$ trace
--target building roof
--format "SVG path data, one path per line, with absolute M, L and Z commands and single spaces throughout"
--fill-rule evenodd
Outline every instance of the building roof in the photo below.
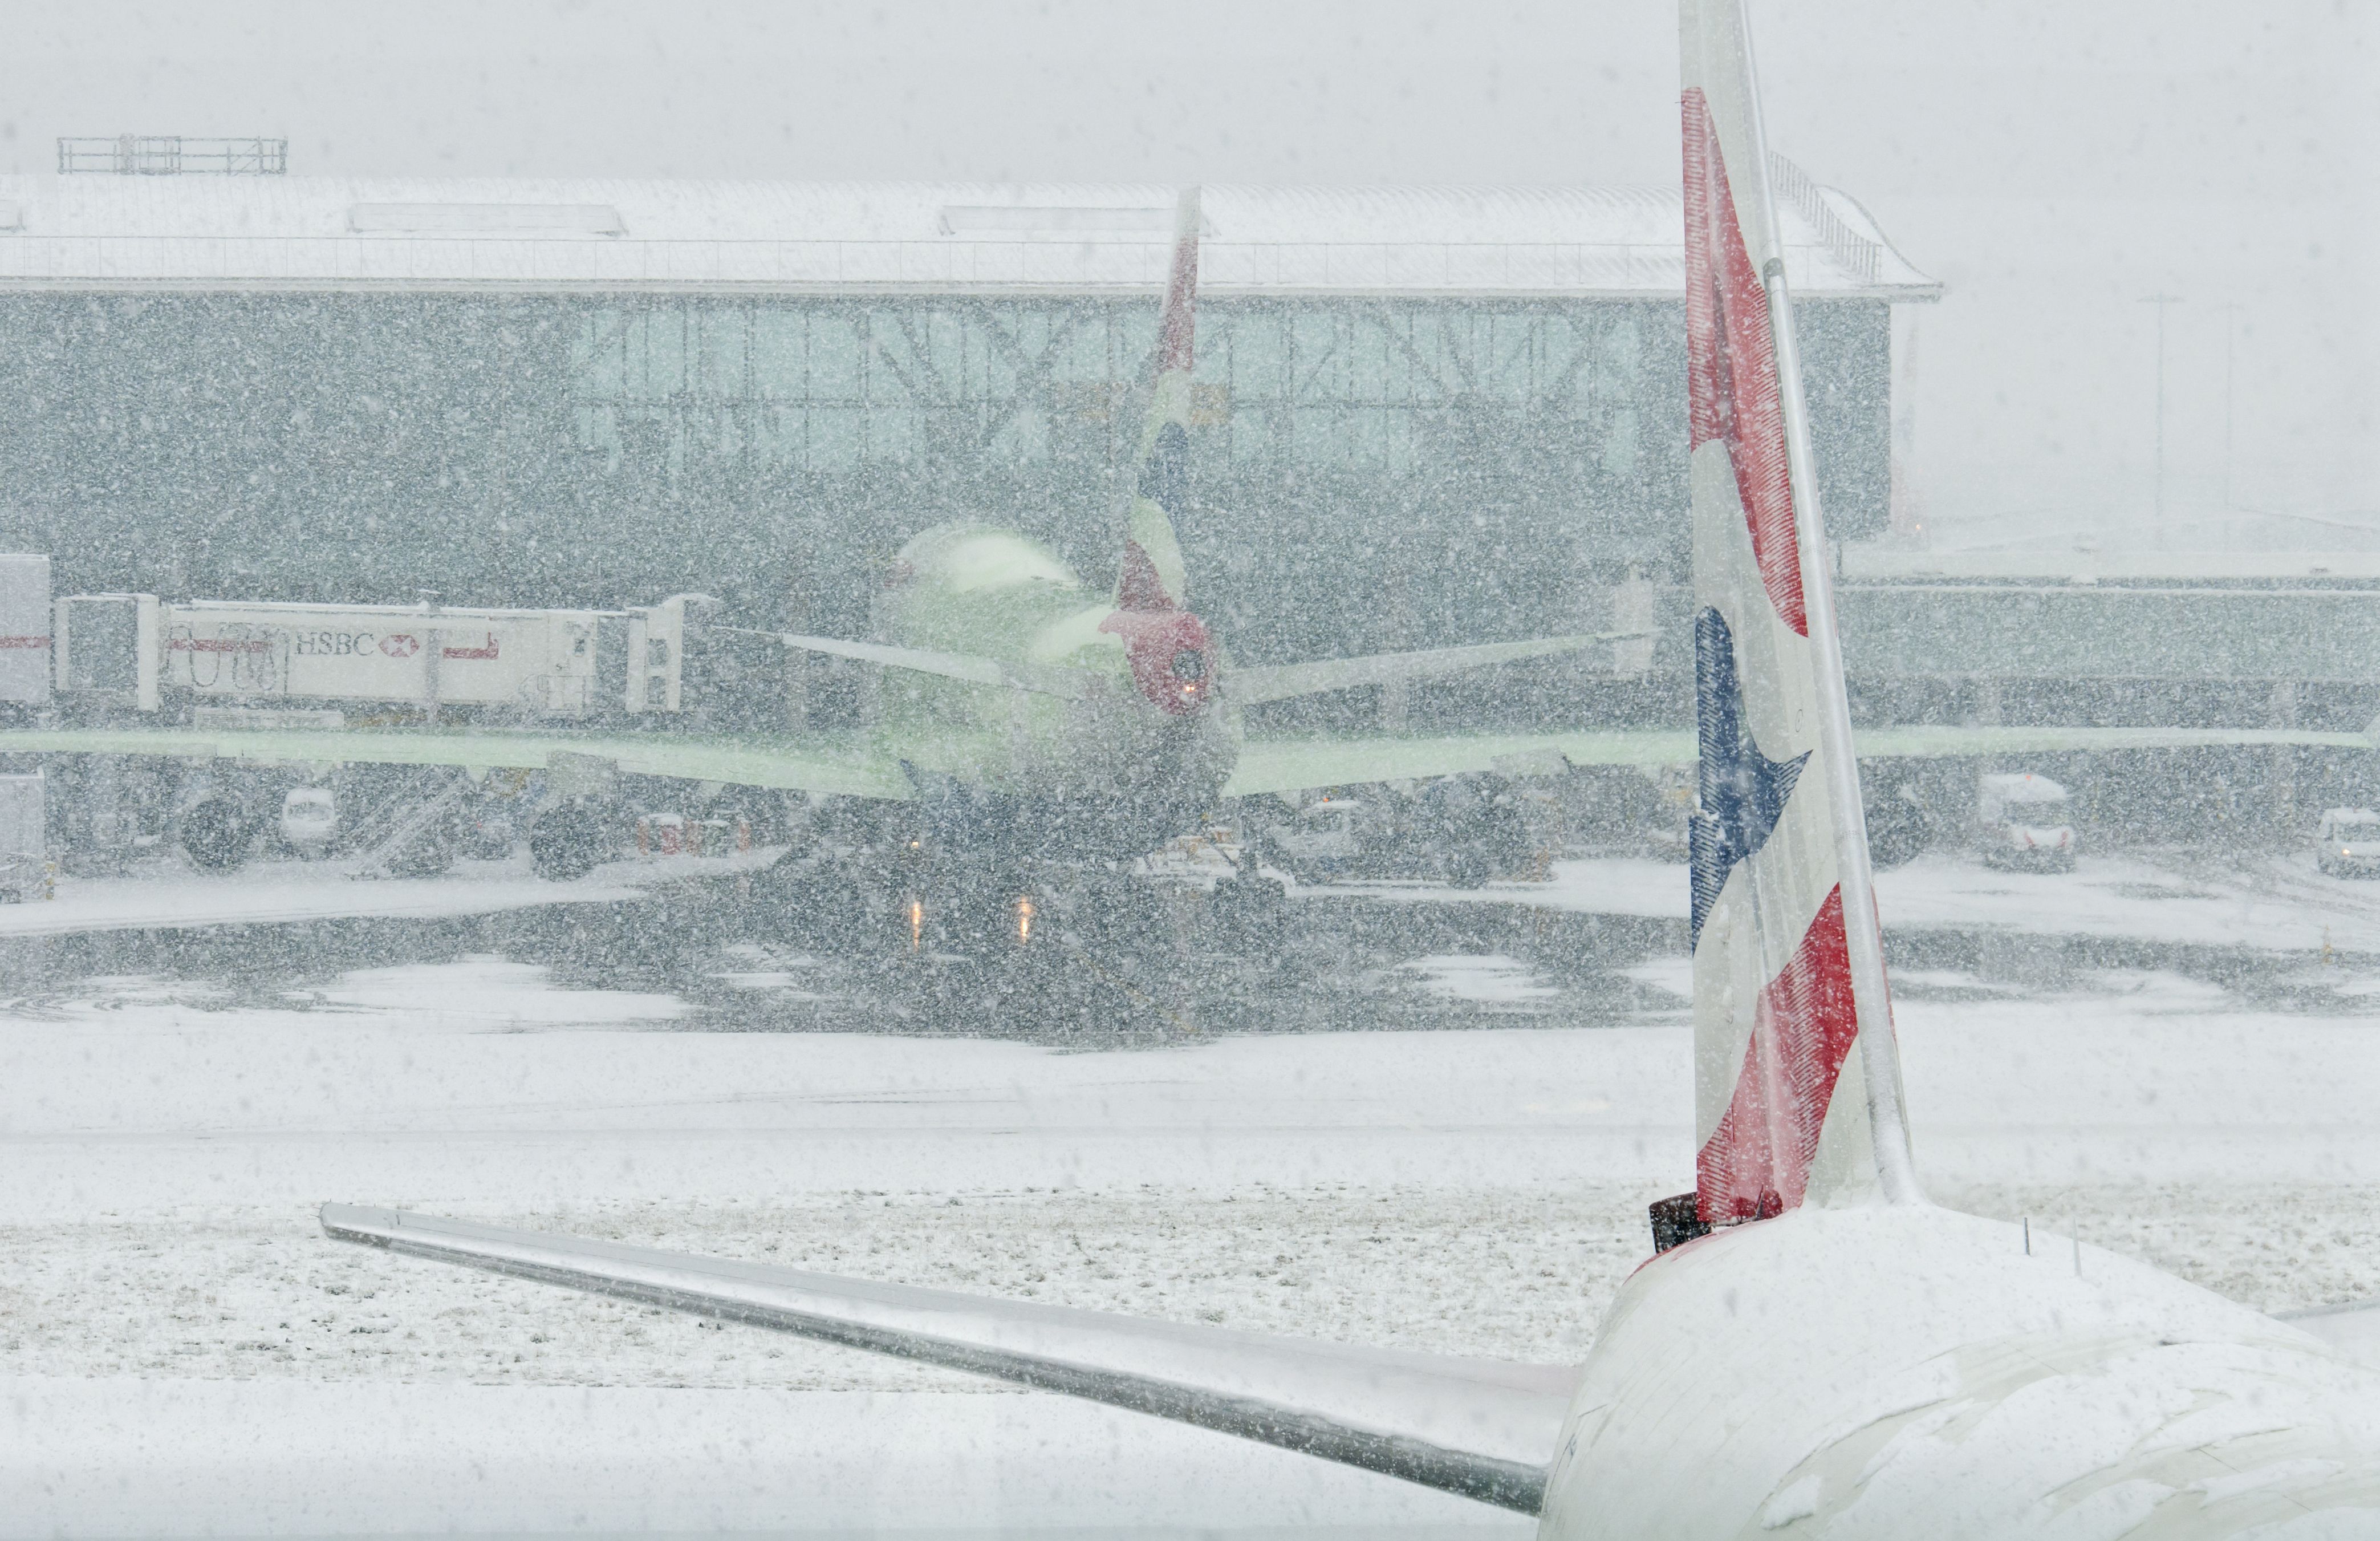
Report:
M 1163 282 L 1173 189 L 1154 185 L 895 184 L 79 175 L 0 177 L 0 290 L 883 293 L 887 292 L 1073 293 L 1151 289 Z M 1683 293 L 1681 193 L 1670 188 L 1214 187 L 1205 189 L 1202 286 L 1211 294 L 1676 297 Z M 1779 164 L 1778 184 L 1790 283 L 1821 296 L 1929 300 L 1940 287 L 1901 257 L 1858 202 Z

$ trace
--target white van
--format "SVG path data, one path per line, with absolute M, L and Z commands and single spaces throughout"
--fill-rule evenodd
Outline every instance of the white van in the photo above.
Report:
M 2368 877 L 2380 876 L 2380 814 L 2368 807 L 2337 807 L 2324 811 L 2317 831 L 2317 865 L 2323 872 L 2336 876 Z
M 278 819 L 278 831 L 283 842 L 302 855 L 311 857 L 326 853 L 336 830 L 336 812 L 333 795 L 328 789 L 303 787 L 289 790 L 285 795 Z
M 1361 800 L 1326 796 L 1300 809 L 1293 821 L 1269 830 L 1264 844 L 1268 854 L 1280 866 L 1302 880 L 1320 880 L 1352 875 L 1360 869 L 1367 853 L 1364 822 L 1369 811 Z
M 2077 838 L 2069 819 L 2067 789 L 2047 778 L 2034 773 L 1985 774 L 1981 779 L 1978 810 L 1983 857 L 1987 866 L 2013 869 L 2063 872 L 2073 869 Z

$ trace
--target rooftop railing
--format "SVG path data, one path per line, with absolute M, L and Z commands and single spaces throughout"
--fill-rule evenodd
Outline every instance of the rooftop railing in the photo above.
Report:
M 1876 282 L 1881 249 L 1876 243 L 1852 228 L 1832 208 L 1813 180 L 1799 166 L 1783 156 L 1771 152 L 1769 162 L 1772 183 L 1778 195 L 1795 209 L 1813 228 L 1824 247 L 1844 269 L 1864 284 Z
M 125 135 L 103 138 L 58 138 L 58 173 L 63 174 L 109 174 L 126 176 L 222 175 L 228 176 L 279 176 L 287 174 L 287 140 L 284 138 L 193 138 L 179 136 Z

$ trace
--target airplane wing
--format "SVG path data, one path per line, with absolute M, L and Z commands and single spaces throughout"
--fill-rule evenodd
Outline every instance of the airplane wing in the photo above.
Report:
M 1543 764 L 1550 770 L 1557 756 L 1569 765 L 1631 765 L 1650 768 L 1694 763 L 1694 734 L 1684 731 L 1644 730 L 1604 733 L 1451 735 L 1429 737 L 1321 737 L 1251 741 L 1245 745 L 1222 795 L 1233 797 L 1488 771 L 1516 764 Z
M 1264 1335 L 862 1280 L 373 1208 L 325 1204 L 320 1219 L 331 1238 L 795 1333 L 1095 1400 L 1379 1472 L 1522 1512 L 1536 1513 L 1579 1372 L 1574 1368 L 1445 1357 Z
M 1242 706 L 1348 688 L 1446 675 L 1497 664 L 1577 651 L 1600 644 L 1650 635 L 1640 630 L 1559 637 L 1267 666 L 1234 666 L 1225 674 L 1221 691 L 1232 703 Z
M 925 649 L 801 635 L 753 632 L 748 635 L 771 636 L 790 648 L 983 685 L 1080 699 L 1088 693 L 1087 678 L 1077 671 Z
M 368 763 L 452 766 L 468 770 L 545 770 L 552 754 L 563 753 L 612 760 L 623 773 L 893 800 L 911 797 L 910 783 L 897 762 L 861 734 L 809 734 L 795 737 L 708 738 L 674 734 L 627 734 L 377 728 L 238 730 L 202 728 L 129 727 L 102 729 L 0 730 L 0 753 L 107 754 L 267 764 Z
M 2300 746 L 2369 749 L 2376 746 L 2366 734 L 2281 729 L 2243 729 L 2150 727 L 1906 725 L 1853 730 L 1857 751 L 1861 758 L 1954 758 L 1988 755 L 2131 751 L 2208 747 Z
M 1429 737 L 1320 737 L 1251 741 L 1245 746 L 1224 795 L 1245 796 L 1478 772 L 1555 769 L 1554 756 L 1570 766 L 1690 767 L 1696 762 L 1695 738 L 1690 731 L 1649 729 L 1597 732 L 1462 734 Z M 1863 760 L 1958 758 L 2160 749 L 2284 746 L 2372 749 L 2375 741 L 2362 733 L 2201 728 L 1919 725 L 1855 729 L 1856 752 Z

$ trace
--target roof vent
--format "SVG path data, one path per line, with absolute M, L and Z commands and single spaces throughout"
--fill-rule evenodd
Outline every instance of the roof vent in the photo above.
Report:
M 941 230 L 949 235 L 1117 233 L 1165 235 L 1172 231 L 1174 212 L 1171 207 L 1031 206 L 997 205 L 988 206 L 951 205 L 941 210 Z
M 348 227 L 353 232 L 370 234 L 537 234 L 619 236 L 625 227 L 616 209 L 607 205 L 492 203 L 358 203 L 348 209 Z

